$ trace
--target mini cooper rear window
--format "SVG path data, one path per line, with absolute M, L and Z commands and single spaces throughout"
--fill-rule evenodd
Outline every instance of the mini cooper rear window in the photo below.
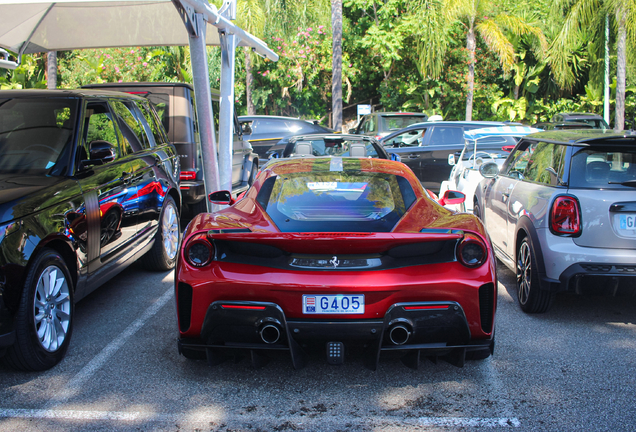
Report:
M 616 148 L 587 148 L 576 153 L 572 158 L 570 173 L 570 187 L 574 188 L 613 189 L 623 189 L 629 187 L 633 188 L 636 183 L 636 149 Z
M 282 232 L 390 232 L 395 225 L 414 201 L 415 195 L 408 181 L 402 177 L 381 173 L 338 171 L 340 172 L 309 172 L 288 174 L 270 178 L 262 187 L 257 199 L 274 222 Z

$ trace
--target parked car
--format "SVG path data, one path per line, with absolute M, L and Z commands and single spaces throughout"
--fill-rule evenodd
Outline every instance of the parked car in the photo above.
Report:
M 428 117 L 425 113 L 399 112 L 375 112 L 363 116 L 360 120 L 355 128 L 349 131 L 351 133 L 372 136 L 379 140 L 383 137 L 394 132 L 402 129 L 412 124 L 427 121 Z
M 473 212 L 474 191 L 483 177 L 479 171 L 479 167 L 485 162 L 494 161 L 500 167 L 520 138 L 531 133 L 541 132 L 540 129 L 521 126 L 500 126 L 464 131 L 465 146 L 458 155 L 454 154 L 449 155 L 448 163 L 452 168 L 449 178 L 441 183 L 440 194 L 442 194 L 447 190 L 454 190 L 462 192 L 466 197 L 465 203 L 458 206 L 447 207 L 455 210 Z
M 636 282 L 636 135 L 632 132 L 615 133 L 611 131 L 586 130 L 545 132 L 529 135 L 521 140 L 500 169 L 494 162 L 483 163 L 480 170 L 485 178 L 475 192 L 474 214 L 482 218 L 490 235 L 495 250 L 501 261 L 517 274 L 519 304 L 523 310 L 530 313 L 547 311 L 552 303 L 555 292 L 564 291 L 619 294 L 625 292 L 634 294 Z
M 403 352 L 405 363 L 416 368 L 421 354 L 445 359 L 461 367 L 465 358 L 488 358 L 494 346 L 494 322 L 497 303 L 495 261 L 486 232 L 476 216 L 453 213 L 430 199 L 410 169 L 395 161 L 356 157 L 330 158 L 285 158 L 270 162 L 260 171 L 254 184 L 242 199 L 235 201 L 227 191 L 210 194 L 212 202 L 231 206 L 213 214 L 197 215 L 185 233 L 175 275 L 180 353 L 189 358 L 207 358 L 213 364 L 235 349 L 248 350 L 256 367 L 264 363 L 267 350 L 289 351 L 294 368 L 303 367 L 306 347 L 325 347 L 329 363 L 342 363 L 350 346 L 366 345 L 368 366 L 375 370 L 381 353 Z M 442 200 L 463 200 L 463 195 L 450 191 Z
M 184 83 L 154 82 L 107 83 L 87 85 L 83 87 L 131 93 L 148 99 L 154 106 L 159 115 L 170 141 L 176 147 L 181 163 L 181 190 L 183 202 L 188 208 L 188 217 L 207 210 L 200 138 L 196 113 L 194 89 L 191 85 Z M 235 112 L 234 117 L 234 130 L 232 162 L 232 193 L 238 194 L 246 190 L 251 184 L 258 169 L 259 159 L 243 135 Z M 220 107 L 219 103 L 220 95 L 219 90 L 211 90 L 215 128 L 218 133 Z
M 503 122 L 487 122 L 443 121 L 441 122 L 433 122 L 417 123 L 383 137 L 380 141 L 389 153 L 394 153 L 400 156 L 402 162 L 411 168 L 424 187 L 435 193 L 439 192 L 442 181 L 448 179 L 452 168 L 448 163 L 448 156 L 462 150 L 464 146 L 463 131 L 487 127 L 502 126 Z
M 576 121 L 570 121 L 566 122 L 541 122 L 533 124 L 531 127 L 541 129 L 545 131 L 552 130 L 560 130 L 583 129 L 593 129 L 594 127 L 587 123 Z
M 551 122 L 561 123 L 564 122 L 571 122 L 584 123 L 589 125 L 595 129 L 609 129 L 609 126 L 602 116 L 592 113 L 559 113 L 555 115 L 551 118 Z
M 375 138 L 361 135 L 343 134 L 309 134 L 307 135 L 300 135 L 284 138 L 267 152 L 268 159 L 298 156 L 344 156 L 371 157 L 385 159 L 391 159 L 391 156 L 385 149 Z M 396 156 L 393 160 L 397 160 Z
M 313 122 L 291 117 L 260 115 L 238 116 L 242 131 L 245 139 L 249 141 L 254 150 L 258 155 L 261 160 L 267 159 L 267 152 L 271 147 L 279 142 L 283 138 L 294 135 L 302 134 L 325 133 L 335 133 L 332 129 L 327 128 Z
M 76 303 L 139 258 L 149 269 L 166 270 L 174 267 L 180 240 L 179 218 L 181 207 L 179 188 L 179 160 L 175 149 L 169 142 L 157 115 L 146 100 L 132 95 L 88 89 L 78 90 L 0 90 L 0 349 L 4 353 L 3 362 L 15 368 L 34 371 L 48 369 L 62 360 L 69 346 L 74 324 Z

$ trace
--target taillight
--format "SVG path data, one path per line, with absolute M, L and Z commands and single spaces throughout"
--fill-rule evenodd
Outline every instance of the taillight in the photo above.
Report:
M 487 251 L 485 245 L 481 241 L 471 237 L 466 237 L 459 243 L 457 256 L 460 263 L 467 267 L 474 268 L 481 266 L 486 261 L 487 255 Z
M 208 264 L 213 260 L 215 251 L 213 246 L 205 234 L 199 234 L 188 240 L 184 250 L 184 257 L 189 264 L 196 267 L 202 267 Z
M 574 197 L 566 196 L 561 196 L 556 198 L 552 206 L 550 214 L 550 225 L 551 231 L 555 234 L 572 236 L 581 234 L 581 215 L 578 201 Z
M 195 171 L 181 171 L 180 176 L 180 180 L 183 181 L 188 181 L 195 180 L 196 178 L 197 172 Z

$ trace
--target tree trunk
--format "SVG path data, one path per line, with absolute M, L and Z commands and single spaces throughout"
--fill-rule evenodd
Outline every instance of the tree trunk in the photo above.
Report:
M 622 6 L 617 12 L 618 31 L 617 48 L 617 76 L 616 93 L 615 116 L 615 121 L 614 130 L 620 130 L 624 129 L 625 111 L 626 74 L 626 32 L 627 10 L 625 6 Z
M 475 56 L 476 46 L 476 41 L 474 29 L 474 21 L 471 20 L 467 38 L 467 49 L 469 52 L 469 61 L 467 79 L 467 90 L 466 113 L 466 121 L 471 121 L 472 117 L 474 90 L 475 64 L 476 60 Z
M 609 14 L 606 14 L 605 21 L 605 37 L 604 72 L 604 105 L 603 116 L 605 120 L 609 125 L 610 121 L 610 19 Z
M 252 98 L 252 88 L 254 80 L 252 72 L 251 61 L 250 47 L 245 47 L 245 59 L 246 81 L 246 89 L 247 107 L 247 111 L 248 115 L 255 115 L 256 113 L 254 104 Z
M 340 132 L 342 128 L 342 0 L 331 0 L 332 35 L 333 45 L 332 68 L 332 128 Z
M 56 89 L 57 85 L 57 51 L 49 51 L 47 54 L 47 89 Z

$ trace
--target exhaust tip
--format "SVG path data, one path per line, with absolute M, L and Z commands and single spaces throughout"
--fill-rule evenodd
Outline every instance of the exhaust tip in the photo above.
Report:
M 406 343 L 410 337 L 411 333 L 409 329 L 403 325 L 399 324 L 392 327 L 389 332 L 389 337 L 392 343 L 396 345 L 402 345 Z
M 259 332 L 261 339 L 267 344 L 272 344 L 276 343 L 280 339 L 281 333 L 280 329 L 276 325 L 270 324 L 266 324 L 261 327 Z

